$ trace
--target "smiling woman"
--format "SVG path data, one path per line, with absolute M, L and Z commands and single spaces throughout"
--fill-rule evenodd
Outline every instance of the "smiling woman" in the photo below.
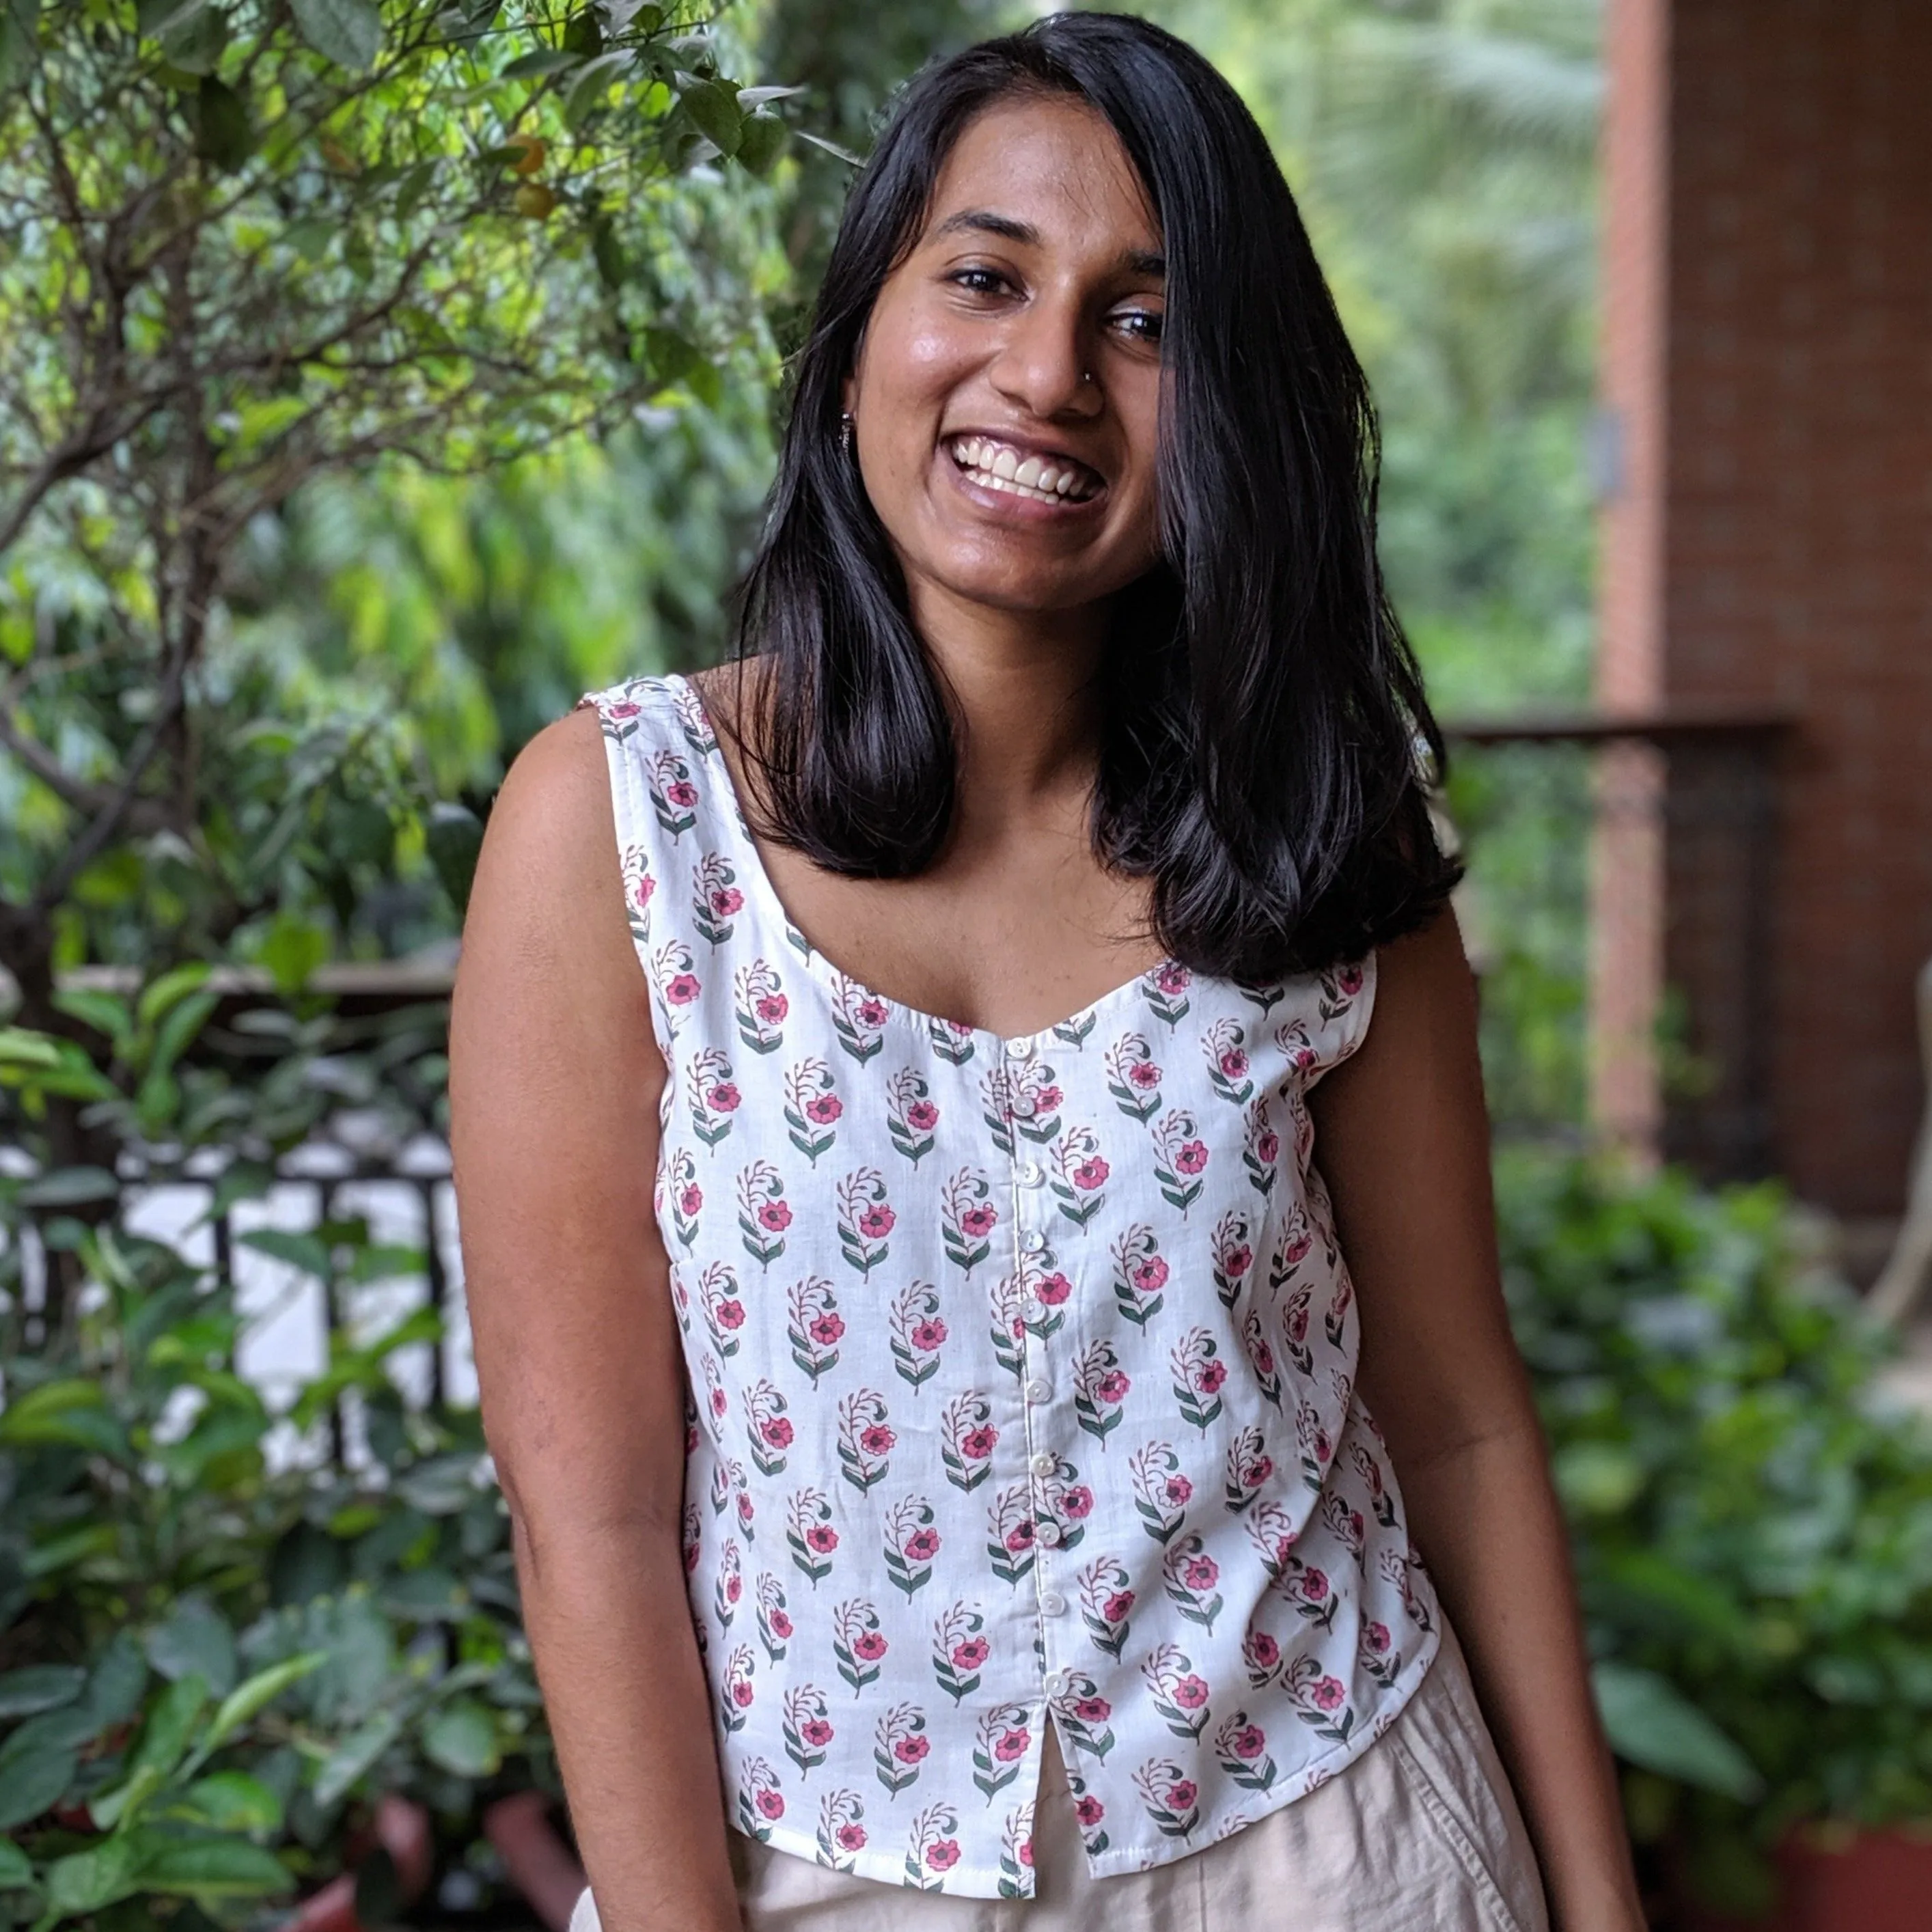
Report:
M 1310 1931 L 1619 1932 L 1641 1925 L 1540 1438 L 1498 1284 L 1471 992 L 1418 764 L 1436 734 L 1376 561 L 1374 417 L 1286 186 L 1238 98 L 1181 42 L 1136 20 L 1074 14 L 969 50 L 917 77 L 851 193 L 806 347 L 734 668 L 593 692 L 520 758 L 492 815 L 466 925 L 452 1028 L 453 1141 L 484 1416 L 517 1531 L 525 1612 L 587 1870 L 575 1932 L 743 1927 L 801 1932 L 1199 1932 L 1285 1923 Z

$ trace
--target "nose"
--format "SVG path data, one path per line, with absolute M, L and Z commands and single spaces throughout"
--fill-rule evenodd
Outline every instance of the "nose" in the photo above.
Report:
M 1104 406 L 1099 383 L 1084 380 L 1095 349 L 1078 305 L 1040 296 L 1014 316 L 988 373 L 993 387 L 1019 409 L 1040 420 L 1066 416 L 1092 416 Z

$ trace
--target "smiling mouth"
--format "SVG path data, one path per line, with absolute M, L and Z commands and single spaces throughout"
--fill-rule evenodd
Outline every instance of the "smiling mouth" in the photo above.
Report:
M 1066 458 L 1043 458 L 990 437 L 968 434 L 952 440 L 947 446 L 953 460 L 970 481 L 982 488 L 1046 502 L 1082 502 L 1091 500 L 1104 486 L 1104 480 L 1090 468 Z

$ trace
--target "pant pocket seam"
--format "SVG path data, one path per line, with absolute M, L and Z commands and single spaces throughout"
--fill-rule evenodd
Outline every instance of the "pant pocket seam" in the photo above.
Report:
M 1386 1742 L 1394 1748 L 1397 1760 L 1438 1832 L 1464 1870 L 1489 1916 L 1502 1932 L 1524 1932 L 1520 1922 L 1502 1892 L 1475 1843 L 1443 1796 L 1438 1785 L 1399 1730 L 1391 1731 Z

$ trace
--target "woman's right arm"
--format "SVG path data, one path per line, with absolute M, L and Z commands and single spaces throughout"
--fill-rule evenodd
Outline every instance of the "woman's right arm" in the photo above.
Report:
M 466 919 L 451 1028 L 452 1136 L 467 1298 L 486 1432 L 512 1520 L 522 1604 L 577 1837 L 606 1932 L 739 1932 L 706 1681 L 687 1605 L 680 1544 L 685 1423 L 679 1340 L 652 1200 L 664 1066 L 653 1036 L 646 986 L 626 924 L 604 743 L 596 713 L 579 710 L 540 733 L 515 761 L 491 812 Z

